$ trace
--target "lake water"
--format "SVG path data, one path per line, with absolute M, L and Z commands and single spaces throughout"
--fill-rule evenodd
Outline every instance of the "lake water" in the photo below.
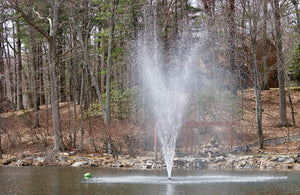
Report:
M 146 195 L 158 194 L 161 195 L 172 195 L 213 194 L 296 194 L 300 195 L 300 172 L 284 171 L 181 171 L 173 170 L 172 175 L 172 180 L 168 180 L 166 170 L 147 170 L 143 171 L 139 170 L 130 170 L 114 169 L 92 168 L 56 167 L 16 167 L 2 166 L 0 169 L 0 194 L 73 194 L 95 194 Z M 92 173 L 92 179 L 84 179 L 83 175 L 88 172 Z

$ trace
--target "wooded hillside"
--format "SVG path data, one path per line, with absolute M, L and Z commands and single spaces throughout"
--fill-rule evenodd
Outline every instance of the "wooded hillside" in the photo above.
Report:
M 263 94 L 272 87 L 277 87 L 280 95 L 269 97 L 280 106 L 272 112 L 279 129 L 293 125 L 296 132 L 299 115 L 295 107 L 299 106 L 299 100 L 295 100 L 295 95 L 288 87 L 299 85 L 300 75 L 300 60 L 299 44 L 300 34 L 299 1 L 295 0 L 226 0 L 222 1 L 210 0 L 193 1 L 183 0 L 67 0 L 28 1 L 18 0 L 0 1 L 0 113 L 25 113 L 32 108 L 32 114 L 20 114 L 20 120 L 27 125 L 31 134 L 31 141 L 46 145 L 52 143 L 54 151 L 72 149 L 85 150 L 83 143 L 88 139 L 96 151 L 102 150 L 104 144 L 105 152 L 120 151 L 117 147 L 118 136 L 123 137 L 127 144 L 146 146 L 147 138 L 140 129 L 152 129 L 154 123 L 149 106 L 150 102 L 143 94 L 144 89 L 139 74 L 139 65 L 135 59 L 137 40 L 146 35 L 140 34 L 152 26 L 162 47 L 161 52 L 165 62 L 170 61 L 170 52 L 175 48 L 180 37 L 185 36 L 190 37 L 190 42 L 197 43 L 200 59 L 196 73 L 206 81 L 198 83 L 200 91 L 188 91 L 191 103 L 187 120 L 229 120 L 242 121 L 245 116 L 244 99 L 245 89 L 252 88 L 255 114 L 255 128 L 260 148 L 264 147 L 264 128 L 267 124 L 264 118 L 267 104 Z M 13 131 L 17 131 L 8 123 L 14 123 L 1 115 L 0 146 L 1 152 L 1 134 L 7 136 Z M 212 97 L 222 97 L 225 106 L 221 108 L 215 104 Z M 24 138 L 21 134 L 5 139 L 17 140 L 21 143 Z M 119 122 L 126 124 L 126 131 L 118 127 Z M 54 135 L 53 143 L 47 142 L 48 135 Z M 89 127 L 97 117 L 97 126 Z M 130 150 L 131 146 L 126 146 L 129 152 L 136 153 Z

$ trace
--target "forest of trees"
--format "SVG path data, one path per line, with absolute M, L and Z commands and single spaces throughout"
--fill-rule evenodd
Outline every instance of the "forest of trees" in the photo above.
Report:
M 278 87 L 280 94 L 280 116 L 278 120 L 281 125 L 287 125 L 285 86 L 299 84 L 300 74 L 300 31 L 299 4 L 298 0 L 172 0 L 29 0 L 0 0 L 0 113 L 32 108 L 34 113 L 33 118 L 33 127 L 39 127 L 39 107 L 43 105 L 51 105 L 53 128 L 53 133 L 55 138 L 54 151 L 66 150 L 62 135 L 61 120 L 59 110 L 59 103 L 67 102 L 74 106 L 79 105 L 81 115 L 96 104 L 100 106 L 105 125 L 110 126 L 112 115 L 121 120 L 129 119 L 139 109 L 143 108 L 143 101 L 139 93 L 143 90 L 138 77 L 138 66 L 134 59 L 135 51 L 135 44 L 140 32 L 146 29 L 149 22 L 155 18 L 158 38 L 163 44 L 163 55 L 168 61 L 168 53 L 176 44 L 177 39 L 185 32 L 189 32 L 192 39 L 199 42 L 199 54 L 207 70 L 209 79 L 214 80 L 226 76 L 223 88 L 230 90 L 233 94 L 237 95 L 237 91 L 247 88 L 254 88 L 255 94 L 258 138 L 262 149 L 263 144 L 261 90 L 267 90 L 271 87 Z M 72 136 L 77 137 L 74 131 Z

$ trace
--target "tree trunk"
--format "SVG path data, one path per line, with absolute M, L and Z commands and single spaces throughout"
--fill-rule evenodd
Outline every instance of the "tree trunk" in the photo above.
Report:
M 1 21 L 0 26 L 0 75 L 3 74 L 4 70 L 4 63 L 3 59 L 4 49 L 4 45 L 3 28 L 3 24 Z M 3 80 L 4 80 L 2 76 L 0 76 L 0 115 L 3 111 L 3 102 L 4 88 L 4 84 Z M 0 159 L 2 159 L 2 147 L 1 138 L 2 128 L 3 122 L 1 116 L 0 117 Z M 2 18 L 0 18 L 1 20 L 2 22 Z
M 71 121 L 71 114 L 70 107 L 71 97 L 70 92 L 71 90 L 69 86 L 68 91 L 69 91 L 67 95 L 67 100 L 68 116 L 68 123 L 69 137 L 70 141 L 69 146 L 71 149 L 72 145 L 72 140 L 73 142 L 72 136 Z M 70 83 L 70 78 L 68 78 L 69 80 Z
M 299 2 L 299 0 L 291 0 L 294 6 L 296 15 L 297 23 L 297 27 L 298 39 L 298 43 L 300 39 L 300 19 L 298 6 Z M 286 76 L 285 74 L 286 78 L 288 91 L 289 102 L 290 101 L 291 110 L 293 125 L 295 128 L 296 124 L 294 114 L 294 112 L 292 100 L 290 96 L 289 81 L 289 79 L 287 75 Z M 286 74 L 286 72 L 284 73 Z
M 64 52 L 64 44 L 63 46 L 64 40 L 64 36 L 62 30 L 60 30 L 59 33 L 58 38 L 57 38 L 60 44 L 58 44 L 57 55 L 56 59 L 57 58 L 59 66 L 58 68 L 59 72 L 58 79 L 58 87 L 59 92 L 58 94 L 60 103 L 61 102 L 65 102 L 66 100 L 66 72 L 65 74 L 66 68 L 66 64 L 63 59 L 62 61 L 62 56 Z
M 11 87 L 11 80 L 12 80 L 9 69 L 10 69 L 9 64 L 11 64 L 11 63 L 9 48 L 7 48 L 7 52 L 5 53 L 6 55 L 6 63 L 2 63 L 4 64 L 4 80 L 5 84 L 4 89 L 6 89 L 4 94 L 6 94 L 6 98 L 5 96 L 4 99 L 8 99 L 11 104 L 13 101 L 13 97 Z
M 2 159 L 2 150 L 1 137 L 1 131 L 0 133 L 0 159 Z
M 74 106 L 78 105 L 80 100 L 80 77 L 78 72 L 79 66 L 78 64 L 79 62 L 78 54 L 76 48 L 78 47 L 77 40 L 78 35 L 76 30 L 77 24 L 74 18 L 71 18 L 71 32 L 72 36 L 71 41 L 71 47 L 75 49 L 72 49 L 71 53 L 73 57 L 70 59 L 71 73 L 71 84 L 73 92 L 73 100 L 75 105 Z M 75 13 L 72 13 L 72 15 L 75 15 Z
M 257 28 L 258 20 L 257 22 L 257 17 L 258 16 L 254 15 L 253 18 L 250 18 L 250 32 L 252 47 L 253 58 L 254 78 L 255 97 L 256 107 L 256 118 L 258 134 L 259 146 L 262 150 L 264 146 L 263 141 L 262 120 L 262 111 L 261 96 L 260 77 L 258 65 L 257 60 L 257 44 L 256 40 Z M 253 13 L 258 15 L 258 6 L 254 1 L 253 4 Z M 249 10 L 251 9 L 249 6 Z
M 111 119 L 111 106 L 110 102 L 111 96 L 111 70 L 112 62 L 113 42 L 114 38 L 115 22 L 115 18 L 118 2 L 120 0 L 112 0 L 112 5 L 110 23 L 110 31 L 109 36 L 108 51 L 106 75 L 106 106 L 105 108 L 106 118 L 104 118 L 104 121 L 107 126 L 106 141 L 107 152 L 110 153 L 114 152 L 112 150 L 113 146 L 112 145 L 112 141 L 110 135 L 110 131 L 109 131 Z
M 285 77 L 287 88 L 289 101 L 291 109 L 291 113 L 292 117 L 293 127 L 296 127 L 295 116 L 295 114 L 293 104 L 291 97 L 290 90 L 290 85 L 289 78 L 286 72 L 285 73 Z
M 229 60 L 231 75 L 231 92 L 232 90 L 233 94 L 237 94 L 236 74 L 235 72 L 236 70 L 235 57 L 236 55 L 235 50 L 236 52 L 235 45 L 235 30 L 236 32 L 235 23 L 235 0 L 229 0 L 229 9 L 228 13 L 229 25 Z
M 80 138 L 79 151 L 82 151 L 83 145 L 84 128 L 83 123 L 83 104 L 84 88 L 84 78 L 85 68 L 82 72 L 81 85 L 80 101 L 80 120 L 81 124 L 80 129 Z
M 262 109 L 261 96 L 261 92 L 259 78 L 259 71 L 256 56 L 256 40 L 255 43 L 252 43 L 253 57 L 254 70 L 255 88 L 255 93 L 256 111 L 256 117 L 258 134 L 259 142 L 260 149 L 263 149 L 264 145 L 263 144 L 263 139 L 262 120 Z
M 22 71 L 23 67 L 22 67 L 21 44 L 21 40 L 18 35 L 17 42 L 17 76 L 17 108 L 15 109 L 20 110 L 24 109 L 23 104 L 22 84 Z M 17 34 L 21 33 L 20 30 L 20 24 L 18 23 L 16 24 Z
M 52 115 L 53 119 L 54 135 L 55 138 L 54 149 L 55 152 L 60 150 L 64 151 L 66 149 L 64 144 L 63 142 L 61 129 L 60 124 L 59 102 L 58 101 L 58 88 L 57 84 L 56 67 L 56 61 L 55 63 L 56 55 L 56 40 L 59 28 L 59 10 L 61 2 L 60 0 L 54 0 L 54 3 L 52 3 L 53 14 L 52 19 L 52 25 L 50 25 L 50 37 L 48 38 L 49 50 L 49 67 L 50 79 L 51 97 Z
M 38 96 L 39 106 L 42 105 L 44 105 L 46 101 L 45 100 L 45 96 L 44 86 L 45 86 L 44 82 L 44 78 L 46 74 L 45 72 L 44 74 L 43 63 L 43 58 L 42 43 L 41 41 L 37 44 L 38 52 L 37 50 L 38 56 L 38 68 L 37 66 L 38 74 L 38 79 L 39 83 L 38 92 L 39 93 Z
M 199 97 L 198 86 L 195 86 L 195 95 L 196 107 L 197 117 L 197 121 L 200 122 L 200 117 L 199 102 Z M 198 149 L 200 152 L 201 148 L 201 129 L 202 128 L 198 127 Z
M 244 120 L 244 111 L 243 90 L 245 86 L 244 81 L 245 76 L 243 75 L 247 74 L 244 72 L 246 72 L 244 64 L 248 64 L 247 55 L 245 55 L 245 54 L 247 50 L 246 41 L 244 36 L 242 36 L 242 44 L 241 42 L 242 48 L 242 54 L 244 54 L 242 60 L 242 64 L 241 62 L 239 66 L 240 72 L 240 76 L 241 94 L 241 107 L 242 115 L 241 119 Z M 246 9 L 243 10 L 243 11 L 241 23 L 242 30 L 242 34 L 246 35 L 245 21 L 246 23 Z M 245 7 L 246 7 L 246 1 L 242 2 L 242 6 Z
M 298 35 L 298 39 L 300 39 L 300 19 L 298 7 L 299 2 L 298 1 L 300 0 L 291 0 L 291 1 L 294 6 L 296 15 L 297 23 L 297 28 L 296 28 Z
M 60 150 L 65 150 L 65 147 L 62 138 L 62 136 L 60 124 L 60 115 L 59 111 L 58 92 L 57 81 L 55 63 L 55 40 L 51 39 L 50 41 L 49 39 L 49 66 L 51 95 L 51 104 L 52 110 L 53 124 L 55 141 L 54 146 L 54 151 L 56 152 Z
M 4 52 L 4 45 L 3 28 L 3 23 L 1 22 L 0 25 L 0 114 L 1 114 L 2 114 L 4 110 L 3 105 L 4 97 L 4 79 L 2 75 L 4 72 L 4 62 L 3 58 Z M 5 125 L 1 116 L 1 115 L 0 116 L 0 159 L 2 159 L 2 145 L 1 141 L 2 139 L 1 135 L 3 131 L 3 128 L 5 128 Z M 0 15 L 0 22 L 2 19 Z
M 0 24 L 0 75 L 2 75 L 4 72 L 4 62 L 3 58 L 4 52 L 4 44 L 3 27 L 3 23 L 1 22 Z M 0 76 L 0 114 L 2 113 L 4 108 L 3 109 L 4 93 L 5 95 L 4 90 L 4 78 L 3 76 Z M 1 19 L 0 22 L 1 20 L 2 21 L 2 18 L 0 18 Z
M 110 32 L 109 37 L 108 52 L 107 65 L 106 84 L 106 119 L 105 123 L 108 124 L 110 123 L 111 119 L 111 115 L 110 111 L 111 107 L 110 103 L 111 95 L 111 71 L 112 61 L 113 43 L 114 39 L 115 21 L 115 17 L 118 4 L 118 1 L 120 0 L 112 0 L 112 6 L 110 22 Z
M 279 4 L 279 0 L 273 0 L 274 6 L 275 32 L 275 36 L 277 52 L 277 61 L 278 81 L 279 86 L 280 104 L 280 125 L 284 126 L 287 125 L 286 106 L 285 87 L 284 71 L 285 71 L 282 47 L 281 28 L 281 20 Z
M 73 143 L 72 141 L 73 145 L 73 148 L 76 148 L 77 136 L 77 124 L 76 126 L 77 120 L 76 121 L 77 117 L 76 111 L 77 113 L 76 106 L 77 105 L 74 101 L 73 107 L 74 105 L 74 121 L 72 121 L 76 124 L 73 126 Z
M 90 95 L 89 93 L 90 91 L 88 86 L 90 86 L 89 83 L 88 69 L 87 71 L 86 67 L 83 71 L 85 72 L 82 74 L 85 74 L 84 81 L 84 86 L 87 86 L 84 89 L 84 98 L 83 96 L 84 100 L 84 110 L 88 110 L 90 102 Z
M 33 123 L 33 128 L 36 128 L 40 126 L 39 124 L 38 115 L 38 109 L 37 84 L 37 66 L 38 60 L 37 55 L 38 57 L 37 50 L 37 46 L 34 33 L 35 33 L 32 27 L 29 27 L 31 48 L 31 89 L 33 97 L 33 110 L 34 114 Z
M 49 133 L 49 121 L 48 123 L 49 119 L 49 107 L 47 102 L 46 105 L 46 128 L 47 136 L 51 135 Z
M 77 124 L 76 126 L 77 120 L 77 114 L 76 105 L 78 105 L 80 101 L 80 89 L 78 71 L 79 67 L 78 66 L 78 60 L 77 53 L 76 49 L 72 49 L 71 53 L 72 53 L 73 58 L 70 59 L 71 74 L 70 83 L 71 88 L 72 86 L 73 98 L 73 116 L 74 118 L 72 127 L 73 131 L 73 140 L 71 141 L 72 145 L 71 147 L 76 148 L 77 130 Z M 77 46 L 77 40 L 76 23 L 74 19 L 75 18 L 71 18 L 71 32 L 72 36 L 71 41 L 71 48 L 76 48 Z
M 263 89 L 265 90 L 269 90 L 268 77 L 267 57 L 268 56 L 267 45 L 267 15 L 268 11 L 267 7 L 268 3 L 267 1 L 264 1 L 263 10 L 263 43 L 263 74 L 264 72 L 263 81 Z

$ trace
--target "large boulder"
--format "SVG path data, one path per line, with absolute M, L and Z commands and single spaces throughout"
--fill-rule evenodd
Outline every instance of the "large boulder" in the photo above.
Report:
M 10 158 L 6 158 L 8 159 L 3 159 L 1 163 L 3 165 L 8 165 L 12 162 L 14 161 Z
M 37 166 L 41 166 L 45 165 L 45 163 L 46 157 L 36 157 L 38 158 L 34 158 L 33 161 L 32 165 Z
M 22 159 L 24 160 L 18 160 L 15 162 L 15 166 L 28 166 L 32 165 L 32 160 L 26 159 Z
M 246 153 L 251 151 L 249 147 L 250 146 L 244 145 L 242 146 L 236 146 L 232 149 L 231 153 L 236 154 Z
M 87 161 L 79 161 L 81 162 L 76 162 L 71 165 L 73 167 L 80 167 L 81 166 L 88 165 L 89 162 Z
M 271 161 L 279 163 L 288 164 L 295 163 L 295 159 L 289 156 L 285 156 L 281 155 L 279 156 L 273 156 L 275 157 L 271 158 Z
M 77 151 L 71 151 L 70 153 L 69 151 L 69 156 L 73 156 L 77 155 Z

